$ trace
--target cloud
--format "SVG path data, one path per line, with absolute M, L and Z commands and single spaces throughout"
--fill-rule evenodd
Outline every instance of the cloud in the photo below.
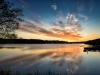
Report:
M 28 3 L 23 0 L 19 0 L 20 3 L 23 8 L 24 8 L 28 7 Z
M 64 39 L 73 40 L 78 40 L 83 37 L 81 35 L 69 30 L 63 30 L 55 28 L 52 28 L 53 32 L 54 30 L 55 35 L 52 36 L 57 37 Z
M 75 17 L 76 16 L 72 14 L 68 14 L 64 19 L 66 20 L 62 20 L 58 18 L 58 20 L 55 20 L 57 21 L 51 23 L 51 27 L 49 28 L 45 28 L 47 27 L 43 25 L 41 26 L 31 22 L 25 21 L 27 22 L 21 22 L 20 25 L 19 31 L 21 31 L 35 34 L 39 35 L 43 35 L 53 37 L 65 39 L 72 40 L 78 40 L 82 38 L 82 35 L 80 34 L 83 29 L 81 25 L 78 21 L 79 20 Z M 67 17 L 69 18 L 66 18 Z
M 93 10 L 94 6 L 93 4 L 90 8 L 90 12 Z
M 88 20 L 88 17 L 82 14 L 80 14 L 78 15 L 86 20 Z
M 33 23 L 29 22 L 24 22 L 20 23 L 20 29 L 18 30 L 22 31 L 36 34 L 51 34 L 52 32 L 45 28 L 37 25 Z
M 39 18 L 31 16 L 29 16 L 31 20 L 38 24 L 42 25 L 43 24 L 44 24 Z
M 80 12 L 84 10 L 84 6 L 78 6 L 77 8 L 79 12 Z
M 61 17 L 61 15 L 60 18 L 58 16 L 57 20 L 54 22 L 51 23 L 55 26 L 57 26 L 64 30 L 68 30 L 72 31 L 76 29 L 77 31 L 82 30 L 82 27 L 78 20 L 78 18 L 76 18 L 74 14 L 72 14 L 68 13 L 65 17 L 66 18 L 62 17 L 64 18 Z M 61 18 L 62 18 L 62 19 L 60 19 Z
M 55 11 L 57 9 L 57 5 L 51 5 L 51 6 Z
M 20 27 L 18 31 L 26 32 L 39 35 L 42 35 L 54 37 L 53 35 L 55 34 L 49 29 L 45 27 L 36 25 L 36 24 L 29 22 L 22 22 L 24 23 L 20 23 Z
M 77 18 L 76 18 L 74 14 L 72 14 L 68 13 L 65 18 L 62 16 L 61 15 L 59 19 L 59 16 L 55 22 L 52 22 L 53 26 L 52 30 L 55 31 L 56 35 L 57 34 L 63 35 L 58 37 L 69 39 L 71 39 L 69 40 L 73 39 L 73 38 L 78 40 L 78 39 L 82 38 L 81 33 L 83 29 Z M 60 19 L 61 18 L 63 19 Z
M 90 7 L 89 11 L 91 12 L 93 9 L 95 5 L 94 0 L 90 0 L 89 3 L 89 7 Z
M 78 0 L 76 1 L 77 9 L 79 12 L 80 12 L 84 10 L 85 8 L 84 4 L 85 6 L 84 1 L 85 0 Z

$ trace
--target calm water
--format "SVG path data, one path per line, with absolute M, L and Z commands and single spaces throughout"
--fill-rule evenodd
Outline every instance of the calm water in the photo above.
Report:
M 22 73 L 32 73 L 37 70 L 39 70 L 39 72 L 43 73 L 49 70 L 54 71 L 56 73 L 67 73 L 67 75 L 73 75 L 71 74 L 82 75 L 100 75 L 100 52 L 96 52 L 90 51 L 86 52 L 82 51 L 84 50 L 84 44 L 30 44 L 32 45 L 28 44 L 23 45 L 18 44 L 18 45 L 7 44 L 7 45 L 2 46 L 2 48 L 0 48 L 0 66 L 8 65 L 9 64 L 11 68 L 15 71 L 20 71 Z

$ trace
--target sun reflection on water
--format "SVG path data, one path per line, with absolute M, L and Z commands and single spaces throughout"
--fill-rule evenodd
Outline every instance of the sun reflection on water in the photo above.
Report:
M 9 54 L 8 57 L 3 59 L 2 58 L 1 56 L 0 60 L 1 58 L 2 60 L 0 62 L 0 66 L 4 64 L 5 63 L 9 64 L 10 65 L 15 68 L 27 70 L 28 68 L 30 71 L 33 70 L 40 68 L 40 69 L 44 67 L 45 71 L 46 70 L 49 68 L 47 67 L 52 68 L 53 66 L 55 67 L 55 71 L 61 72 L 60 70 L 62 69 L 62 73 L 63 71 L 67 71 L 68 74 L 75 74 L 75 72 L 79 69 L 79 65 L 80 65 L 83 59 L 83 56 L 82 58 L 81 54 L 83 51 L 83 47 L 80 47 L 80 45 L 61 45 L 63 46 L 59 45 L 51 45 L 51 47 L 48 43 L 48 45 L 36 45 L 34 46 L 35 45 L 28 46 L 25 48 L 19 51 L 20 53 L 21 51 L 21 54 L 17 53 L 18 54 L 9 57 Z M 38 46 L 39 46 L 39 50 L 38 47 Z M 47 65 L 49 66 L 44 66 Z

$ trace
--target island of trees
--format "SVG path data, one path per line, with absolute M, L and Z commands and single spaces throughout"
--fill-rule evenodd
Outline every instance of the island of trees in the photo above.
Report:
M 85 53 L 87 51 L 96 51 L 94 52 L 99 51 L 100 51 L 100 38 L 92 40 L 90 40 L 85 42 L 85 44 L 89 44 L 90 46 L 89 47 L 85 47 L 84 49 Z
M 90 40 L 85 42 L 85 44 L 91 44 L 89 45 L 99 46 L 100 44 L 100 38 L 92 40 Z

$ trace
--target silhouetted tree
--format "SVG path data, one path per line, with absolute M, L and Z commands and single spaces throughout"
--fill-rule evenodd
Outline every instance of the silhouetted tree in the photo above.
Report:
M 90 40 L 85 42 L 85 44 L 88 44 L 96 46 L 100 46 L 100 38 L 92 40 Z
M 24 21 L 19 17 L 23 16 L 22 11 L 21 9 L 17 8 L 13 8 L 11 7 L 15 4 L 8 2 L 10 1 L 0 0 L 0 38 L 3 38 L 7 39 L 12 38 L 10 39 L 17 38 L 17 36 L 14 31 L 17 29 L 18 29 L 19 25 L 19 22 Z

